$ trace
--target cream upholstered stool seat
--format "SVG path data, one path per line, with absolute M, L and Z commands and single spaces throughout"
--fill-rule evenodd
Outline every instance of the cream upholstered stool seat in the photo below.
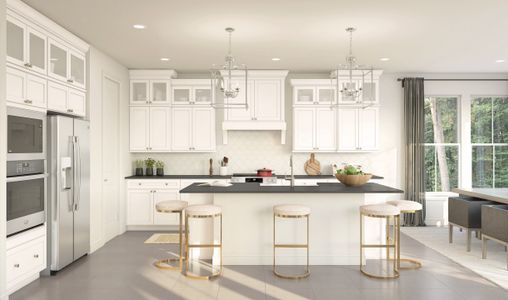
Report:
M 399 274 L 398 268 L 399 264 L 399 251 L 400 229 L 400 209 L 394 206 L 387 204 L 372 204 L 360 206 L 360 271 L 367 276 L 375 278 L 387 279 L 398 278 Z M 365 217 L 374 218 L 381 218 L 386 220 L 386 244 L 364 244 L 364 223 Z M 367 262 L 364 267 L 363 261 L 365 249 L 372 249 L 374 248 L 386 249 L 386 263 L 387 263 L 384 274 L 381 271 L 378 275 L 371 271 L 367 271 Z M 394 255 L 393 264 L 391 266 L 390 254 L 390 250 L 393 250 Z M 393 227 L 393 239 L 390 238 L 390 228 Z M 383 259 L 377 259 L 377 263 L 382 263 Z
M 185 213 L 185 250 L 186 268 L 184 274 L 187 277 L 197 279 L 208 279 L 222 275 L 223 264 L 222 259 L 222 207 L 215 205 L 191 205 L 186 208 Z M 211 244 L 190 244 L 189 234 L 190 236 L 189 227 L 189 219 L 196 218 L 200 219 L 205 218 L 211 218 L 214 222 L 217 216 L 220 220 L 220 232 L 219 243 L 215 243 L 214 238 Z M 195 274 L 190 271 L 189 249 L 193 248 L 210 248 L 213 252 L 217 247 L 220 252 L 220 265 L 217 271 L 214 270 L 213 259 L 211 263 L 211 274 L 206 276 Z
M 393 200 L 385 202 L 390 205 L 391 205 L 400 209 L 401 213 L 415 213 L 423 209 L 423 205 L 417 202 L 408 200 Z M 406 258 L 399 258 L 399 266 L 398 264 L 399 269 L 416 269 L 421 268 L 422 264 L 420 261 L 412 259 Z M 400 262 L 404 262 L 410 265 L 401 267 Z
M 291 279 L 299 279 L 307 277 L 310 275 L 309 266 L 309 218 L 311 211 L 309 207 L 301 205 L 289 204 L 285 204 L 281 205 L 277 205 L 273 207 L 273 273 L 277 276 L 282 278 Z M 276 217 L 281 218 L 306 218 L 306 244 L 276 244 Z M 283 274 L 277 271 L 276 266 L 276 248 L 306 248 L 306 267 L 305 272 L 301 274 L 293 275 Z
M 183 217 L 182 219 L 183 210 L 188 206 L 188 202 L 184 201 L 176 200 L 170 200 L 166 201 L 162 201 L 156 204 L 156 211 L 162 213 L 179 213 L 179 256 L 177 259 L 171 258 L 159 260 L 154 263 L 155 266 L 162 269 L 175 269 L 182 270 L 182 258 L 183 260 L 182 249 L 183 245 L 182 240 L 182 225 Z M 175 267 L 170 264 L 171 261 L 179 261 L 178 267 Z

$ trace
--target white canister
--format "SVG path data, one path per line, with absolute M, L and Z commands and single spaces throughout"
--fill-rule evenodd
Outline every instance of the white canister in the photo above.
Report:
M 219 169 L 219 175 L 222 176 L 226 176 L 228 172 L 227 169 L 227 167 L 223 166 L 222 165 Z

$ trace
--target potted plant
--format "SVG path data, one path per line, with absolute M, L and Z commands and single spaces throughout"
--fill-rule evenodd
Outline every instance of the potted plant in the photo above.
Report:
M 347 186 L 360 186 L 368 182 L 371 178 L 373 174 L 364 173 L 360 167 L 356 167 L 351 165 L 347 165 L 340 169 L 337 169 L 337 173 L 335 175 L 338 180 L 342 183 Z
M 136 168 L 135 171 L 135 175 L 138 176 L 143 176 L 143 172 L 144 162 L 143 160 L 136 160 L 135 163 Z
M 156 161 L 155 160 L 151 158 L 147 158 L 145 161 L 146 169 L 146 176 L 153 176 L 153 169 Z
M 159 176 L 164 176 L 164 166 L 165 166 L 164 162 L 159 160 L 155 163 L 156 171 L 156 175 Z

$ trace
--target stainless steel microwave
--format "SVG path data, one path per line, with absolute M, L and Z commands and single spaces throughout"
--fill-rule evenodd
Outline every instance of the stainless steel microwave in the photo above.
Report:
M 7 111 L 7 161 L 18 161 L 31 160 L 46 159 L 46 114 L 41 112 L 33 111 L 24 109 L 9 107 Z

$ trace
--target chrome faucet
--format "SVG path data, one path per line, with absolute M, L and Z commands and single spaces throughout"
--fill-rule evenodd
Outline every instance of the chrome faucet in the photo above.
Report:
M 289 163 L 291 171 L 290 178 L 289 177 L 290 182 L 290 186 L 293 187 L 294 187 L 295 184 L 294 169 L 293 154 L 291 154 L 290 157 L 290 163 Z

